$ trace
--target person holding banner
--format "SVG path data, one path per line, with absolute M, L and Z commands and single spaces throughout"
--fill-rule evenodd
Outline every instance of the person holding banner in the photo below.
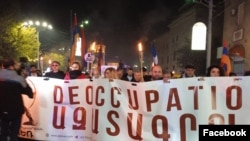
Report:
M 118 79 L 122 80 L 122 78 L 124 75 L 124 71 L 122 67 L 118 67 L 116 71 L 116 72 Z
M 134 70 L 133 74 L 133 78 L 132 78 L 131 82 L 144 82 L 144 80 L 142 76 L 141 75 L 141 71 L 139 70 Z
M 65 75 L 65 73 L 64 72 L 60 70 L 60 63 L 57 61 L 53 61 L 51 64 L 51 71 L 46 73 L 45 76 L 45 77 L 54 78 L 60 79 L 64 79 Z
M 118 79 L 116 72 L 116 69 L 112 67 L 109 67 L 105 69 L 104 74 L 104 78 L 107 78 L 111 80 L 116 79 Z
M 130 81 L 131 82 L 133 78 L 133 68 L 132 67 L 128 67 L 125 74 L 121 77 L 121 80 L 128 81 Z
M 170 71 L 164 71 L 163 74 L 163 79 L 164 83 L 168 83 L 170 78 L 171 80 L 173 77 L 173 73 Z
M 23 94 L 27 95 L 29 98 L 33 98 L 33 94 L 32 90 L 26 82 L 25 78 L 17 74 L 15 70 L 15 62 L 13 59 L 7 58 L 3 60 L 3 65 L 4 69 L 0 70 L 0 92 L 1 90 L 0 97 L 0 113 L 1 125 L 0 140 L 3 141 L 7 141 L 9 137 L 11 141 L 18 141 L 18 135 L 21 124 L 22 116 L 23 115 L 25 111 L 22 95 Z
M 162 67 L 159 65 L 154 65 L 151 70 L 151 75 L 145 76 L 144 75 L 144 80 L 145 82 L 149 81 L 162 80 L 163 78 L 163 74 Z
M 205 76 L 216 77 L 221 76 L 225 76 L 225 74 L 223 68 L 218 65 L 211 65 L 211 66 L 207 68 L 207 75 Z
M 101 78 L 101 74 L 99 68 L 97 67 L 95 68 L 93 68 L 92 71 L 91 78 L 93 79 L 97 79 Z
M 80 62 L 79 61 L 75 61 L 73 62 L 72 63 L 70 69 L 70 71 L 66 73 L 64 80 L 65 79 L 84 79 L 88 77 L 86 75 L 82 73 L 82 66 Z
M 33 64 L 29 66 L 31 67 L 30 68 L 29 71 L 28 76 L 33 76 L 38 77 L 42 76 L 42 71 L 41 73 L 38 69 L 37 71 L 37 66 Z
M 184 74 L 182 74 L 181 78 L 185 78 L 196 77 L 195 72 L 195 67 L 193 65 L 189 64 L 187 65 L 186 65 L 184 70 Z

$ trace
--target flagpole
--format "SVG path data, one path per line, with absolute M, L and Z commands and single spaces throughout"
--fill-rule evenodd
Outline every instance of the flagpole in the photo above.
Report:
M 70 35 L 70 39 L 71 43 L 73 43 L 72 42 L 73 38 L 73 28 L 72 30 L 73 24 L 73 20 L 72 13 L 73 15 L 72 10 L 71 8 L 70 13 L 70 20 L 69 18 L 70 22 L 69 20 L 70 24 L 69 29 Z M 71 57 L 71 53 L 72 45 L 73 44 L 71 44 L 70 49 L 69 47 L 70 50 L 68 58 L 67 66 L 67 70 L 68 72 L 70 68 L 70 64 L 71 60 L 70 61 Z
M 73 25 L 73 15 L 72 17 L 73 13 L 71 9 L 70 11 L 70 28 L 69 26 L 70 30 L 70 34 L 71 32 L 70 37 L 70 41 L 73 42 L 73 27 L 72 29 Z
M 79 37 L 78 29 L 77 24 L 77 18 L 76 13 L 74 13 L 73 24 L 73 28 L 72 26 L 73 29 L 72 36 L 73 34 L 72 39 L 73 37 L 72 43 L 70 55 L 70 66 L 75 60 L 75 55 L 76 49 L 77 41 Z

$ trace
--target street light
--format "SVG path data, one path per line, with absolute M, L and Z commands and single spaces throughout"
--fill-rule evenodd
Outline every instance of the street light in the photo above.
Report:
M 37 68 L 40 69 L 41 69 L 40 62 L 40 42 L 39 35 L 40 31 L 46 30 L 46 29 L 50 30 L 53 29 L 52 25 L 51 25 L 46 22 L 35 21 L 35 22 L 31 20 L 26 22 L 25 23 L 24 21 L 23 26 L 29 27 L 33 27 L 36 28 L 37 40 L 37 41 L 39 44 L 37 51 Z
M 82 64 L 84 67 L 84 61 L 85 63 L 84 59 L 85 61 L 84 57 L 86 53 L 85 51 L 86 49 L 86 43 L 85 32 L 84 28 L 86 27 L 84 26 L 89 24 L 89 21 L 87 20 L 85 20 L 81 22 L 83 23 L 80 24 L 81 30 L 81 50 L 80 48 L 81 52 L 80 50 L 81 54 Z
M 81 22 L 80 27 L 84 27 L 84 25 L 88 25 L 89 23 L 89 21 L 87 20 L 83 21 L 82 20 L 82 24 Z

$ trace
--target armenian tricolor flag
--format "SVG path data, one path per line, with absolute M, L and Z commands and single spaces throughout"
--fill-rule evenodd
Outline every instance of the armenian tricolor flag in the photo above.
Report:
M 224 70 L 226 76 L 229 76 L 229 74 L 232 70 L 231 66 L 231 62 L 229 56 L 228 46 L 226 41 L 224 41 L 223 49 L 221 59 L 221 66 Z

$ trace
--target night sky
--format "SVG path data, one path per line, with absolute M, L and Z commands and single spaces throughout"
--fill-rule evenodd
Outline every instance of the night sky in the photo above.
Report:
M 152 57 L 150 54 L 150 45 L 153 40 L 164 32 L 168 30 L 167 24 L 174 18 L 176 17 L 178 8 L 182 6 L 184 0 L 20 0 L 22 4 L 22 8 L 25 14 L 24 17 L 34 19 L 43 19 L 51 23 L 54 29 L 63 40 L 70 40 L 71 36 L 70 30 L 71 16 L 71 12 L 76 13 L 78 21 L 88 19 L 91 23 L 85 27 L 85 33 L 88 44 L 95 40 L 98 42 L 103 41 L 107 48 L 106 60 L 113 60 L 117 61 L 121 60 L 124 64 L 132 65 L 138 61 L 138 56 L 137 45 L 140 40 L 144 44 L 145 56 L 145 60 Z

